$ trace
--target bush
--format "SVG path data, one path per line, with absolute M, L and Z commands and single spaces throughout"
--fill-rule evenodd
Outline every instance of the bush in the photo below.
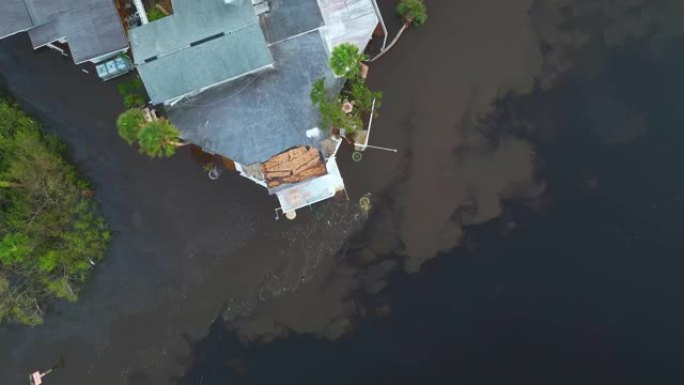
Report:
M 360 113 L 371 113 L 373 102 L 375 99 L 375 108 L 379 109 L 382 103 L 382 92 L 370 90 L 365 83 L 365 82 L 359 79 L 351 82 L 347 85 L 347 88 L 344 93 L 347 99 L 354 102 L 354 108 L 359 110 Z
M 118 84 L 117 89 L 119 94 L 122 96 L 124 105 L 128 108 L 140 108 L 145 106 L 147 98 L 142 80 L 138 77 L 135 77 L 134 79 Z
M 91 270 L 90 261 L 98 261 L 104 257 L 110 234 L 103 219 L 95 213 L 87 182 L 78 177 L 73 167 L 63 159 L 64 146 L 55 137 L 43 135 L 37 123 L 25 115 L 15 106 L 4 100 L 0 100 L 0 181 L 5 182 L 0 185 L 0 322 L 6 321 L 34 325 L 41 323 L 45 306 L 56 297 L 76 301 L 80 287 L 87 278 Z
M 326 93 L 324 79 L 319 79 L 314 84 L 310 96 L 313 104 L 318 106 L 321 119 L 321 125 L 324 129 L 328 130 L 332 128 L 344 129 L 347 133 L 352 133 L 361 128 L 363 123 L 359 113 L 355 109 L 354 113 L 348 114 L 342 110 L 342 101 L 340 96 L 331 96 Z

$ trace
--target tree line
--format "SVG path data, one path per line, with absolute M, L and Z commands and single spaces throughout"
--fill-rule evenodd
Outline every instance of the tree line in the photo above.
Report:
M 105 222 L 95 209 L 93 194 L 87 182 L 78 176 L 73 166 L 64 159 L 66 146 L 54 136 L 43 133 L 38 123 L 8 100 L 0 98 L 0 323 L 7 322 L 35 325 L 42 323 L 47 305 L 57 298 L 76 301 L 80 288 L 90 274 L 93 265 L 104 257 L 110 235 Z

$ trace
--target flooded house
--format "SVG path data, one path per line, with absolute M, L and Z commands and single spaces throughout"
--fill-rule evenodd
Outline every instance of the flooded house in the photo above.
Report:
M 183 139 L 193 143 L 233 164 L 238 173 L 264 187 L 278 198 L 283 213 L 292 218 L 296 210 L 333 196 L 345 188 L 335 158 L 341 140 L 326 136 L 319 126 L 319 115 L 309 96 L 313 83 L 322 77 L 338 93 L 344 80 L 335 78 L 328 65 L 329 56 L 333 48 L 342 43 L 352 43 L 364 50 L 379 22 L 376 5 L 369 0 L 173 0 L 174 14 L 129 30 L 130 45 L 137 69 L 153 104 L 163 106 L 170 120 L 180 130 Z
M 344 190 L 344 183 L 334 158 L 342 140 L 328 136 L 326 128 L 319 128 L 319 114 L 309 95 L 315 81 L 324 77 L 331 92 L 340 92 L 345 81 L 334 76 L 328 65 L 332 49 L 342 43 L 353 43 L 363 52 L 381 20 L 375 0 L 163 0 L 172 11 L 159 18 L 148 17 L 143 0 L 0 0 L 0 38 L 27 31 L 34 48 L 48 46 L 72 57 L 75 64 L 93 62 L 98 76 L 106 80 L 136 68 L 153 106 L 165 111 L 169 119 L 179 130 L 183 139 L 218 157 L 241 175 L 264 187 L 278 198 L 282 212 L 291 218 L 298 209 L 329 198 Z M 134 61 L 121 54 L 129 49 Z
M 114 57 L 128 49 L 128 41 L 117 8 L 112 0 L 0 0 L 0 39 L 22 32 L 27 32 L 34 49 L 49 47 L 55 49 L 72 58 L 75 64 L 90 62 L 98 63 Z

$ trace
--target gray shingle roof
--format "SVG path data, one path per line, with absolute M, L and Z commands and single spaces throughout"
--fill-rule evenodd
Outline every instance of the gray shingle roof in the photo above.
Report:
M 112 0 L 0 0 L 2 12 L 0 12 L 0 37 L 28 29 L 32 43 L 36 48 L 64 37 L 69 44 L 71 54 L 75 63 L 79 63 L 93 59 L 106 54 L 126 48 L 128 44 L 118 13 Z
M 339 92 L 343 85 L 343 79 L 335 79 L 328 66 L 328 54 L 329 41 L 347 41 L 365 47 L 377 23 L 372 3 L 368 0 L 270 0 L 270 11 L 259 18 L 275 62 L 274 68 L 230 81 L 183 100 L 167 109 L 170 119 L 180 130 L 184 139 L 199 145 L 205 149 L 232 159 L 244 165 L 264 162 L 273 156 L 293 147 L 305 145 L 317 145 L 317 140 L 308 139 L 306 131 L 319 125 L 319 115 L 309 96 L 313 83 L 320 78 L 326 78 L 326 85 L 331 92 Z M 319 7 L 326 4 L 325 12 Z
M 223 0 L 174 0 L 174 14 L 131 30 L 129 34 L 133 56 L 143 81 L 153 104 L 163 103 L 169 100 L 263 68 L 272 64 L 273 61 L 260 28 L 250 0 L 235 0 L 227 5 Z
M 31 20 L 29 16 L 27 8 L 23 0 L 0 0 L 0 38 L 28 29 L 32 26 Z
M 272 64 L 272 59 L 270 53 L 266 47 L 261 31 L 258 26 L 254 25 L 190 48 L 179 51 L 149 62 L 137 65 L 138 70 L 153 104 L 158 104 L 169 100 L 245 74 L 262 69 Z
M 341 81 L 334 79 L 329 69 L 325 45 L 318 31 L 314 31 L 271 46 L 276 65 L 275 69 L 265 71 L 258 74 L 237 79 L 189 98 L 167 109 L 171 120 L 180 130 L 184 138 L 209 150 L 230 158 L 244 165 L 262 162 L 283 151 L 296 146 L 313 144 L 304 132 L 319 125 L 319 114 L 308 97 L 312 86 L 318 78 L 327 77 L 327 84 L 341 85 Z
M 319 28 L 323 25 L 323 19 L 318 5 L 317 0 L 269 0 L 270 11 L 260 16 L 260 20 L 266 39 L 270 43 L 276 43 L 293 36 Z

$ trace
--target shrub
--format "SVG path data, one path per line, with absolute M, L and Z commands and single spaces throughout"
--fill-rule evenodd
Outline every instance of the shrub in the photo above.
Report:
M 354 101 L 354 107 L 362 113 L 367 113 L 371 112 L 373 101 L 375 98 L 375 105 L 376 109 L 380 108 L 382 101 L 382 92 L 370 90 L 364 81 L 360 80 L 356 80 L 348 84 L 348 89 L 344 92 L 349 101 Z
M 329 129 L 333 128 L 344 129 L 348 132 L 351 133 L 362 127 L 363 123 L 357 111 L 351 114 L 344 113 L 342 109 L 342 102 L 340 96 L 329 96 L 325 89 L 324 79 L 319 79 L 314 84 L 310 96 L 313 104 L 318 106 L 321 119 L 321 126 L 325 129 Z
M 142 81 L 138 76 L 128 81 L 123 82 L 117 85 L 118 93 L 122 96 L 124 105 L 128 108 L 137 108 L 144 107 L 147 99 Z

